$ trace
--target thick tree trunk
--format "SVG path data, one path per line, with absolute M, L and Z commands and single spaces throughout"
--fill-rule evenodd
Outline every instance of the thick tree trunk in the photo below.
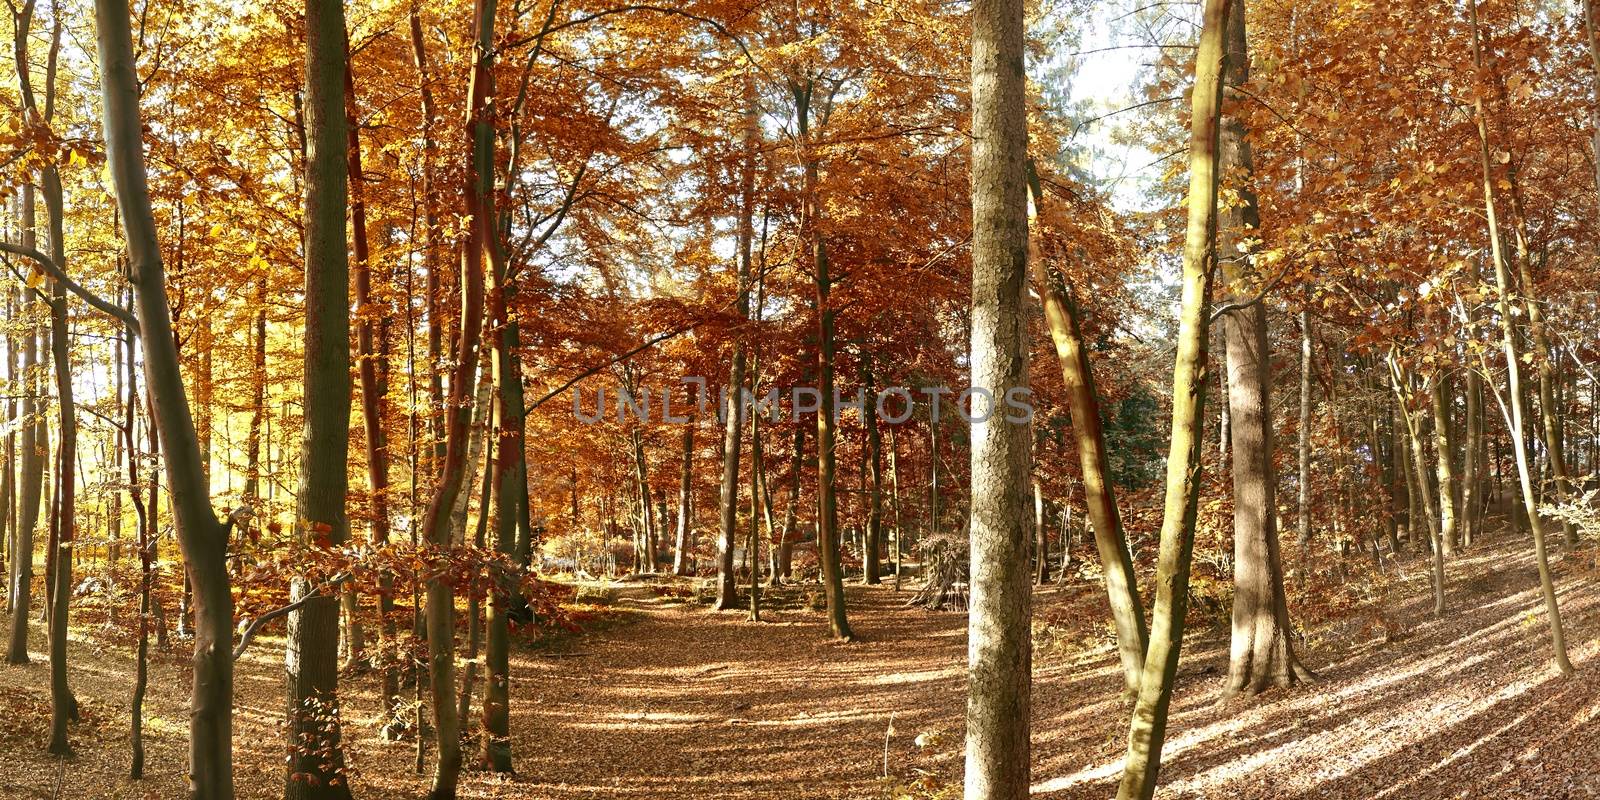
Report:
M 1202 469 L 1201 460 L 1211 278 L 1216 258 L 1218 134 L 1229 0 L 1206 0 L 1196 59 L 1196 76 L 1192 97 L 1188 221 L 1184 251 L 1180 322 L 1174 372 L 1172 425 L 1151 632 L 1139 694 L 1132 714 L 1127 755 L 1118 794 L 1119 800 L 1148 800 L 1154 795 L 1181 646 Z
M 1224 695 L 1257 694 L 1271 688 L 1289 686 L 1312 677 L 1295 656 L 1286 601 L 1276 520 L 1270 390 L 1270 362 L 1265 309 L 1259 304 L 1223 316 L 1228 342 L 1228 400 L 1231 406 L 1234 515 L 1234 590 L 1230 663 Z
M 305 208 L 305 301 L 304 394 L 305 426 L 296 526 L 299 545 L 313 550 L 337 547 L 350 538 L 346 505 L 351 384 L 350 377 L 349 269 L 346 240 L 348 146 L 345 97 L 345 32 L 343 6 L 338 0 L 306 0 L 306 117 L 308 137 Z M 302 576 L 291 585 L 291 601 L 320 594 L 289 615 L 287 654 L 288 702 L 286 798 L 347 798 L 351 796 L 344 771 L 338 692 L 338 600 Z
M 1024 71 L 1024 9 L 1022 0 L 982 0 L 974 5 L 972 37 L 972 103 L 973 107 L 971 361 L 972 386 L 988 393 L 987 407 L 975 400 L 971 439 L 970 583 L 966 731 L 965 796 L 969 800 L 1022 800 L 1030 791 L 1031 595 L 1025 493 L 1031 461 L 1031 418 L 1016 418 L 1006 403 L 1028 388 L 1026 301 L 1028 247 L 1027 124 Z

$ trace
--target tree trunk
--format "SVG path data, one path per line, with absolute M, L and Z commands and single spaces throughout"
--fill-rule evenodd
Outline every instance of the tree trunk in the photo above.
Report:
M 127 241 L 131 279 L 136 295 L 146 377 L 154 411 L 153 418 L 166 452 L 166 468 L 178 538 L 195 591 L 194 683 L 190 706 L 190 791 L 194 797 L 210 800 L 232 799 L 232 665 L 233 605 L 224 558 L 228 531 L 211 510 L 195 426 L 184 390 L 143 158 L 139 96 L 128 4 L 110 0 L 96 0 L 95 9 L 108 164 Z
M 744 404 L 741 397 L 745 382 L 746 356 L 743 332 L 736 330 L 732 348 L 723 433 L 723 449 L 718 548 L 718 582 L 717 610 L 728 610 L 738 607 L 734 556 L 737 521 L 739 470 Z M 736 235 L 737 261 L 735 313 L 738 320 L 748 319 L 750 312 L 750 287 L 754 232 L 753 219 L 755 204 L 754 189 L 756 148 L 759 130 L 757 125 L 753 77 L 747 76 L 745 80 L 746 107 L 743 120 L 744 152 L 740 170 L 740 188 L 741 196 Z
M 495 295 L 493 303 L 495 321 L 493 370 L 498 424 L 493 472 L 494 524 L 492 546 L 496 555 L 513 564 L 520 527 L 522 492 L 526 486 L 521 467 L 524 459 L 523 432 L 523 396 L 518 366 L 519 333 L 510 306 L 516 292 L 514 277 L 510 276 L 497 239 L 489 244 Z M 483 730 L 480 766 L 499 774 L 513 771 L 509 733 L 509 616 L 516 597 L 520 597 L 517 576 L 497 565 L 490 567 L 489 593 L 485 616 L 486 641 L 485 658 L 486 680 L 482 714 Z M 489 514 L 489 509 L 483 508 L 479 514 Z
M 460 274 L 460 336 L 450 384 L 450 397 L 444 413 L 446 443 L 435 493 L 423 521 L 428 541 L 435 549 L 448 550 L 452 545 L 450 515 L 468 472 L 467 453 L 473 403 L 469 399 L 476 382 L 479 342 L 484 310 L 483 264 L 495 232 L 492 224 L 494 132 L 489 110 L 492 96 L 493 40 L 496 0 L 474 0 L 475 53 L 466 120 L 472 150 L 464 174 L 468 232 L 462 247 Z M 454 592 L 448 579 L 440 574 L 428 580 L 426 615 L 435 734 L 439 754 L 429 800 L 455 800 L 462 762 L 459 721 L 454 702 Z
M 46 432 L 38 401 L 39 388 L 36 375 L 39 362 L 37 329 L 29 326 L 20 333 L 22 399 L 21 404 L 22 428 L 19 447 L 21 451 L 19 513 L 14 532 L 10 603 L 12 610 L 9 644 L 6 663 L 13 665 L 29 664 L 28 625 L 32 594 L 34 533 L 37 526 L 41 500 Z M 36 247 L 34 187 L 26 183 L 22 188 L 22 213 L 21 240 L 24 247 Z M 36 291 L 27 288 L 24 293 L 29 302 L 38 296 Z
M 1118 793 L 1119 800 L 1149 800 L 1154 794 L 1181 645 L 1202 469 L 1201 459 L 1211 277 L 1216 258 L 1218 134 L 1229 0 L 1206 0 L 1196 60 L 1196 76 L 1192 98 L 1188 219 L 1183 260 L 1183 284 L 1173 390 L 1173 420 L 1167 467 L 1165 498 L 1149 648 L 1130 727 L 1128 752 Z
M 1297 437 L 1297 535 L 1302 571 L 1306 566 L 1306 561 L 1310 552 L 1311 526 L 1311 470 L 1310 451 L 1311 447 L 1312 373 L 1313 342 L 1310 312 L 1307 308 L 1300 313 L 1301 343 L 1299 366 L 1299 409 Z
M 1229 402 L 1231 406 L 1234 515 L 1234 589 L 1230 665 L 1223 696 L 1259 694 L 1271 688 L 1290 686 L 1312 677 L 1295 656 L 1283 582 L 1281 557 L 1277 533 L 1270 394 L 1270 363 L 1265 308 L 1259 304 L 1223 315 L 1227 338 Z M 1229 25 L 1238 26 L 1239 9 L 1234 10 Z
M 1524 435 L 1524 410 L 1521 369 L 1510 305 L 1511 279 L 1501 243 L 1496 211 L 1495 180 L 1491 158 L 1486 113 L 1482 97 L 1474 101 L 1487 223 L 1495 269 L 1497 292 L 1497 311 L 1500 323 L 1509 384 L 1509 424 L 1523 502 L 1532 533 L 1542 592 L 1548 614 L 1554 664 L 1562 675 L 1572 675 L 1574 671 L 1567 655 L 1562 622 L 1546 550 L 1544 530 L 1533 491 L 1533 482 Z M 1479 0 L 1469 0 L 1471 21 L 1474 65 L 1481 71 L 1484 65 L 1477 9 Z
M 1455 466 L 1453 429 L 1451 409 L 1452 393 L 1448 374 L 1441 371 L 1436 374 L 1432 381 L 1430 396 L 1436 455 L 1438 486 L 1438 500 L 1441 542 L 1444 555 L 1449 557 L 1454 555 L 1459 519 L 1456 503 L 1456 490 L 1459 484 Z
M 1040 586 L 1048 585 L 1050 579 L 1050 555 L 1048 530 L 1045 523 L 1046 519 L 1045 501 L 1040 480 L 1036 477 L 1032 480 L 1033 496 L 1033 519 L 1035 583 Z
M 987 417 L 976 400 L 971 435 L 971 512 L 968 686 L 966 721 L 965 796 L 970 800 L 1023 799 L 1030 794 L 1031 600 L 1025 495 L 1031 461 L 1031 416 L 1013 418 L 1006 404 L 1028 387 L 1026 304 L 1028 245 L 1027 126 L 1024 71 L 1024 12 L 1022 0 L 984 0 L 974 5 L 972 37 L 972 103 L 973 107 L 971 361 L 972 387 L 988 391 Z
M 345 81 L 346 57 L 343 5 L 335 0 L 306 0 L 306 117 L 308 137 L 305 208 L 305 304 L 304 393 L 305 429 L 296 528 L 298 545 L 313 550 L 340 547 L 350 536 L 346 507 L 350 403 L 350 361 L 349 268 L 346 246 L 348 142 L 346 127 Z M 286 798 L 350 798 L 342 754 L 338 692 L 338 600 L 304 577 L 296 577 L 291 584 L 291 601 L 319 594 L 289 615 L 287 652 L 288 708 Z
M 1222 696 L 1254 695 L 1271 688 L 1289 686 L 1312 677 L 1295 656 L 1283 580 L 1277 514 L 1271 390 L 1271 358 L 1266 309 L 1251 286 L 1260 278 L 1249 274 L 1234 260 L 1260 228 L 1260 214 L 1253 186 L 1253 157 L 1243 120 L 1231 112 L 1222 117 L 1219 138 L 1219 169 L 1243 182 L 1236 189 L 1238 200 L 1219 212 L 1218 251 L 1229 255 L 1222 268 L 1234 292 L 1233 309 L 1222 316 L 1226 352 L 1227 404 L 1229 411 L 1234 511 L 1234 590 L 1229 673 Z M 1237 94 L 1249 82 L 1250 72 L 1244 2 L 1237 4 L 1227 15 L 1225 85 L 1235 108 L 1244 105 Z M 1302 367 L 1309 367 L 1309 316 L 1303 315 Z M 1301 395 L 1302 415 L 1308 414 L 1309 396 Z M 1308 550 L 1309 540 L 1302 541 L 1302 554 Z
M 1041 258 L 1034 258 L 1034 278 L 1044 304 L 1045 315 L 1066 387 L 1088 512 L 1093 521 L 1096 546 L 1103 568 L 1103 578 L 1117 634 L 1118 650 L 1128 696 L 1137 693 L 1142 674 L 1145 651 L 1149 641 L 1138 584 L 1109 473 L 1109 463 L 1098 391 L 1081 328 L 1081 315 L 1075 294 L 1065 283 L 1062 276 L 1049 270 Z M 1034 180 L 1035 204 L 1042 204 L 1043 194 Z
M 864 536 L 864 583 L 871 585 L 880 584 L 882 571 L 881 554 L 883 542 L 882 499 L 882 437 L 875 408 L 865 408 L 862 413 L 867 435 L 867 445 L 865 457 L 867 471 L 866 484 L 868 510 Z M 871 370 L 864 371 L 865 396 L 870 404 L 876 396 Z
M 1397 351 L 1391 350 L 1388 359 L 1393 390 L 1407 430 L 1410 444 L 1412 515 L 1412 526 L 1414 531 L 1417 506 L 1421 506 L 1422 516 L 1426 517 L 1428 539 L 1432 558 L 1434 601 L 1434 616 L 1442 615 L 1445 608 L 1445 580 L 1441 522 L 1434 505 L 1436 496 L 1430 489 L 1425 462 L 1424 441 L 1419 418 L 1411 409 L 1411 386 L 1408 374 L 1399 364 Z
M 791 80 L 790 88 L 795 104 L 799 147 L 803 171 L 801 232 L 809 251 L 815 292 L 818 333 L 818 378 L 819 408 L 816 415 L 818 464 L 816 508 L 817 549 L 831 635 L 835 639 L 848 641 L 854 638 L 847 619 L 838 530 L 836 487 L 836 428 L 834 395 L 835 313 L 830 299 L 833 286 L 826 243 L 821 227 L 823 211 L 818 194 L 820 166 L 812 138 L 811 119 L 816 81 L 809 78 Z
M 695 420 L 691 420 L 684 428 L 682 436 L 682 447 L 683 451 L 678 504 L 678 515 L 674 551 L 673 573 L 680 576 L 687 576 L 691 574 L 691 554 L 695 545 L 694 540 L 692 499 L 692 488 Z

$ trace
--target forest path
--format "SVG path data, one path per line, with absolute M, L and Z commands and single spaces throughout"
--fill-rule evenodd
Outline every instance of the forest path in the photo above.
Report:
M 823 614 L 801 608 L 767 610 L 758 624 L 744 614 L 658 600 L 650 590 L 628 589 L 614 606 L 621 618 L 548 647 L 515 651 L 512 668 L 515 776 L 501 778 L 469 770 L 463 777 L 463 798 L 929 798 L 959 778 L 964 693 L 965 616 L 903 608 L 908 593 L 851 584 L 848 589 L 857 643 L 828 642 Z M 1317 798 L 1513 798 L 1535 800 L 1600 797 L 1600 597 L 1592 548 L 1557 559 L 1562 608 L 1577 677 L 1562 680 L 1550 667 L 1548 634 L 1527 538 L 1502 532 L 1449 564 L 1449 614 L 1432 620 L 1425 557 L 1405 555 L 1383 612 L 1353 614 L 1299 647 L 1319 681 L 1220 709 L 1215 703 L 1227 659 L 1225 627 L 1196 631 L 1186 646 L 1158 797 L 1293 800 Z M 73 682 L 88 720 L 72 729 L 77 756 L 65 763 L 43 755 L 49 705 L 42 633 L 36 624 L 32 666 L 0 668 L 0 748 L 10 763 L 0 773 L 0 796 L 24 798 L 178 798 L 184 795 L 188 670 L 184 644 L 154 659 L 147 710 L 148 778 L 125 780 L 131 653 L 124 642 L 110 642 L 94 610 L 76 614 L 71 653 Z M 1034 687 L 1035 797 L 1103 800 L 1113 793 L 1125 742 L 1127 713 L 1113 652 L 1105 645 L 1105 602 L 1095 582 L 1081 579 L 1036 594 L 1036 615 L 1067 634 L 1041 634 Z M 235 769 L 241 799 L 282 796 L 282 639 L 262 637 L 238 666 Z M 357 798 L 416 798 L 428 781 L 412 771 L 413 745 L 381 742 L 376 733 L 376 676 L 366 673 L 345 682 L 345 734 Z

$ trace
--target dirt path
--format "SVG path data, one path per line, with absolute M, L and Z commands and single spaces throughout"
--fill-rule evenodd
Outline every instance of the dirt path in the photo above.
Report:
M 468 772 L 463 798 L 832 798 L 929 797 L 959 776 L 965 657 L 964 615 L 906 610 L 887 587 L 849 588 L 856 644 L 826 643 L 821 613 L 795 609 L 768 611 L 759 625 L 697 606 L 661 603 L 642 590 L 617 602 L 625 619 L 547 650 L 520 652 L 513 661 L 513 733 L 517 775 L 506 780 Z M 1600 754 L 1592 734 L 1600 709 L 1600 603 L 1591 553 L 1561 562 L 1561 599 L 1578 678 L 1558 679 L 1549 666 L 1547 632 L 1526 542 L 1503 536 L 1450 565 L 1450 616 L 1432 621 L 1422 561 L 1404 562 L 1406 602 L 1386 614 L 1394 642 L 1360 625 L 1304 646 L 1319 682 L 1222 710 L 1214 704 L 1226 657 L 1226 632 L 1200 632 L 1187 647 L 1163 773 L 1162 798 L 1526 798 L 1530 800 L 1600 797 Z M 0 748 L 11 762 L 0 774 L 0 797 L 175 798 L 183 796 L 188 675 L 181 652 L 160 657 L 154 666 L 147 729 L 150 778 L 125 781 L 127 703 L 132 670 L 126 648 L 102 644 L 93 619 L 81 619 L 72 647 L 73 680 L 88 717 L 72 734 L 79 754 L 65 765 L 42 755 L 48 712 L 42 639 L 35 642 L 34 666 L 0 668 Z M 1112 793 L 1123 750 L 1127 712 L 1111 651 L 1043 648 L 1035 660 L 1035 796 L 1102 800 Z M 240 798 L 267 798 L 281 795 L 282 643 L 265 639 L 239 664 L 235 759 Z M 358 798 L 418 798 L 427 782 L 412 772 L 412 745 L 383 743 L 376 735 L 375 677 L 348 681 L 346 735 Z M 1094 585 L 1049 589 L 1036 599 L 1041 615 L 1096 623 L 1104 612 Z

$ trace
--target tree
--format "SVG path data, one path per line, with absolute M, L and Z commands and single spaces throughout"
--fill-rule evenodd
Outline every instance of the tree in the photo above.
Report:
M 746 350 L 741 337 L 733 341 L 726 392 L 727 401 L 723 410 L 722 472 L 719 513 L 717 610 L 730 610 L 738 607 L 734 559 L 736 543 L 741 445 L 745 402 L 740 398 L 745 386 Z M 745 154 L 739 170 L 740 198 L 736 235 L 737 291 L 734 313 L 739 320 L 748 319 L 750 312 L 750 290 L 753 237 L 755 161 L 758 134 L 753 79 L 746 77 L 747 108 L 743 124 Z
M 1103 579 L 1117 633 L 1118 651 L 1129 696 L 1136 694 L 1142 677 L 1144 653 L 1148 645 L 1148 630 L 1111 477 L 1099 395 L 1084 339 L 1079 304 L 1064 275 L 1048 266 L 1035 248 L 1030 252 L 1035 282 L 1043 301 L 1045 317 L 1061 369 L 1072 417 L 1087 510 L 1093 526 L 1096 546 L 1102 565 Z M 1034 172 L 1030 180 L 1036 207 L 1043 207 L 1042 185 Z
M 190 785 L 194 798 L 229 800 L 233 797 L 232 762 L 232 600 L 224 557 L 229 531 L 211 509 L 196 430 L 183 386 L 144 162 L 138 92 L 128 5 L 117 0 L 96 0 L 95 10 L 107 159 L 125 234 L 144 358 L 146 381 L 152 401 L 154 421 L 166 454 L 166 468 L 178 538 L 195 592 L 194 672 L 190 732 Z
M 297 545 L 309 554 L 342 544 L 350 537 L 347 509 L 349 419 L 351 406 L 349 280 L 346 239 L 348 145 L 345 94 L 346 49 L 343 5 L 340 0 L 306 0 L 306 125 L 308 133 L 305 203 L 305 282 L 306 311 L 304 381 L 306 417 L 296 523 Z M 288 758 L 285 798 L 347 798 L 351 796 L 344 774 L 338 684 L 339 603 L 335 592 L 323 589 L 315 579 L 301 574 L 291 582 L 291 601 L 302 603 L 288 618 Z
M 1219 127 L 1229 0 L 1206 0 L 1196 57 L 1190 126 L 1188 220 L 1184 242 L 1180 321 L 1173 385 L 1173 415 L 1150 642 L 1130 727 L 1129 745 L 1118 795 L 1119 800 L 1148 800 L 1154 795 L 1181 646 L 1201 474 L 1201 457 L 1212 268 L 1216 259 Z
M 1028 388 L 1027 336 L 1024 316 L 1028 247 L 1026 162 L 1028 137 L 1025 98 L 1023 3 L 1019 0 L 984 0 L 974 5 L 972 35 L 973 214 L 971 332 L 972 387 L 987 399 L 974 398 L 971 459 L 970 584 L 965 790 L 968 800 L 1026 798 L 1030 791 L 1031 582 L 1025 493 L 1031 465 L 1031 432 L 1024 419 L 1013 418 L 1008 404 Z
M 1218 251 L 1225 254 L 1221 269 L 1235 293 L 1220 316 L 1226 341 L 1226 377 L 1234 509 L 1234 588 L 1230 666 L 1224 695 L 1253 694 L 1311 678 L 1295 657 L 1284 587 L 1277 521 L 1271 392 L 1271 366 L 1266 307 L 1262 300 L 1270 285 L 1251 290 L 1248 283 L 1264 281 L 1264 276 L 1254 275 L 1253 240 L 1260 228 L 1260 213 L 1252 186 L 1253 160 L 1243 121 L 1235 114 L 1223 114 L 1219 139 L 1221 172 L 1244 183 L 1233 188 L 1238 200 L 1218 212 Z M 1250 76 L 1244 0 L 1236 0 L 1228 14 L 1225 84 L 1232 100 L 1238 100 Z
M 1496 202 L 1496 182 L 1491 155 L 1486 108 L 1480 87 L 1474 94 L 1474 115 L 1477 127 L 1484 205 L 1497 290 L 1497 307 L 1508 380 L 1508 422 L 1522 500 L 1532 533 L 1542 592 L 1549 623 L 1554 665 L 1562 675 L 1572 675 L 1574 671 L 1567 654 L 1563 627 L 1546 550 L 1543 524 L 1534 493 L 1524 423 L 1525 418 L 1521 371 L 1515 326 L 1510 304 L 1511 280 L 1500 236 Z M 1485 63 L 1478 14 L 1478 0 L 1469 0 L 1473 63 L 1481 72 Z

